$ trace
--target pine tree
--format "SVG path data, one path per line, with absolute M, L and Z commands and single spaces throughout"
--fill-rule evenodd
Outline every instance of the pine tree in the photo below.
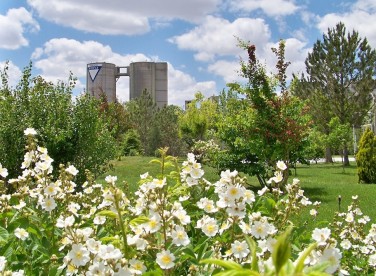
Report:
M 321 128 L 325 132 L 330 131 L 326 128 L 331 118 L 338 117 L 341 124 L 349 124 L 352 126 L 360 126 L 371 107 L 372 101 L 371 93 L 376 87 L 375 76 L 376 78 L 376 51 L 370 47 L 366 38 L 362 39 L 355 30 L 347 33 L 344 23 L 338 23 L 334 28 L 328 29 L 328 33 L 323 35 L 323 41 L 318 40 L 314 45 L 312 52 L 309 53 L 305 63 L 306 65 L 307 76 L 302 75 L 300 89 L 296 90 L 298 95 L 303 98 L 309 99 L 315 121 Z M 346 146 L 344 149 L 344 157 L 345 165 L 349 165 L 348 154 Z

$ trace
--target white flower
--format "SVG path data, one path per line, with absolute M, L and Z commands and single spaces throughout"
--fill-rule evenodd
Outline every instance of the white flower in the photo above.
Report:
M 374 255 L 370 255 L 368 261 L 369 265 L 373 267 L 376 267 L 376 254 L 372 254 Z
M 73 215 L 69 216 L 65 218 L 64 219 L 61 215 L 57 220 L 56 227 L 60 228 L 64 228 L 73 226 L 73 225 L 75 221 L 75 219 Z
M 241 202 L 238 203 L 230 206 L 226 209 L 226 211 L 230 217 L 235 217 L 244 218 L 246 214 L 246 209 L 245 203 Z
M 178 246 L 184 246 L 189 244 L 190 242 L 189 238 L 185 230 L 182 226 L 176 226 L 174 230 L 171 231 L 172 243 Z
M 208 213 L 213 213 L 217 212 L 218 209 L 215 207 L 214 202 L 213 200 L 209 200 L 208 198 L 204 197 L 205 198 L 201 198 L 199 202 L 197 202 L 197 206 L 201 209 Z
M 318 212 L 317 211 L 316 209 L 311 209 L 310 211 L 310 215 L 315 216 L 316 216 Z
M 27 205 L 26 204 L 23 200 L 20 200 L 19 204 L 15 205 L 13 205 L 13 209 L 14 208 L 18 210 L 20 210 Z
M 81 266 L 85 266 L 90 260 L 90 253 L 87 249 L 86 247 L 85 247 L 81 244 L 73 244 L 72 247 L 71 251 L 69 251 L 68 255 L 67 255 L 70 259 L 73 265 L 77 266 L 75 267 Z
M 204 175 L 204 171 L 201 169 L 197 169 L 193 168 L 190 172 L 191 177 L 195 179 L 199 179 L 200 178 Z
M 266 185 L 263 189 L 259 190 L 257 191 L 259 192 L 257 192 L 259 196 L 262 196 L 263 195 L 269 190 L 267 186 Z
M 79 171 L 80 170 L 78 170 L 72 165 L 69 166 L 69 167 L 64 170 L 74 176 L 76 176 Z
M 44 190 L 44 193 L 49 196 L 53 196 L 57 194 L 58 190 L 55 184 L 53 183 L 49 184 Z
M 98 256 L 105 260 L 112 259 L 120 259 L 122 258 L 122 254 L 120 250 L 119 249 L 114 247 L 115 246 L 111 244 L 105 245 L 101 244 L 103 245 L 100 245 L 98 253 Z
M 245 241 L 239 242 L 240 241 L 235 241 L 235 242 L 231 244 L 231 251 L 236 258 L 240 259 L 246 257 L 250 252 L 250 251 L 246 242 Z
M 127 235 L 127 241 L 129 245 L 135 245 L 138 251 L 139 250 L 145 250 L 145 249 L 148 244 L 148 242 L 144 239 L 139 237 L 139 235 L 131 236 L 132 235 Z
M 354 222 L 354 216 L 352 212 L 348 212 L 350 213 L 347 213 L 345 220 L 346 222 L 350 223 Z
M 99 225 L 103 225 L 106 221 L 106 217 L 104 216 L 97 215 L 96 217 L 95 215 L 94 221 L 93 219 L 94 224 Z
M 24 272 L 24 270 L 17 270 L 19 271 L 12 272 L 12 274 L 10 275 L 15 276 L 21 276 L 25 275 Z
M 156 213 L 149 217 L 149 221 L 144 224 L 146 232 L 150 233 L 154 233 L 158 231 L 161 227 L 161 217 Z
M 287 169 L 286 163 L 285 165 L 284 161 L 278 161 L 276 164 L 277 168 L 282 171 L 283 171 Z
M 340 260 L 342 257 L 342 255 L 339 249 L 335 248 L 325 248 L 322 255 L 319 259 L 319 261 L 320 263 L 327 262 L 329 263 L 329 267 L 324 271 L 331 274 L 332 274 L 338 269 L 340 264 Z
M 313 231 L 312 235 L 313 241 L 314 239 L 317 243 L 318 241 L 318 245 L 325 245 L 329 237 L 330 237 L 331 231 L 329 228 L 325 228 L 319 229 L 320 228 L 315 228 Z
M 139 275 L 144 274 L 142 273 L 146 271 L 146 266 L 139 260 L 135 259 L 131 259 L 129 262 L 130 267 L 129 268 L 131 272 L 137 275 Z
M 347 250 L 351 248 L 352 244 L 351 243 L 348 239 L 344 239 L 340 244 L 342 248 Z
M 24 131 L 24 135 L 27 136 L 33 136 L 37 134 L 36 130 L 33 128 L 26 128 Z
M 263 239 L 267 237 L 269 229 L 268 229 L 270 225 L 268 224 L 270 223 L 259 221 L 255 221 L 251 227 L 251 233 L 254 237 L 258 239 L 259 238 Z
M 218 231 L 218 226 L 216 220 L 212 218 L 208 218 L 202 222 L 202 224 L 201 228 L 205 235 L 209 237 L 212 237 L 216 235 Z M 197 223 L 199 224 L 199 220 Z
M 109 175 L 105 177 L 105 181 L 110 184 L 114 185 L 117 180 L 117 176 L 113 176 Z
M 147 172 L 145 173 L 140 175 L 141 180 L 142 179 L 146 179 L 149 175 L 149 173 Z
M 238 199 L 244 195 L 244 189 L 239 185 L 229 185 L 226 191 L 226 196 L 229 200 L 233 201 Z
M 14 232 L 15 236 L 21 240 L 23 240 L 23 241 L 27 239 L 29 236 L 29 234 L 25 229 L 21 228 L 16 228 Z
M 89 251 L 94 254 L 97 254 L 99 251 L 100 245 L 101 247 L 101 242 L 99 241 L 94 240 L 93 238 L 88 238 L 90 239 L 86 240 L 86 245 Z
M 0 164 L 0 176 L 3 176 L 1 177 L 6 178 L 8 175 L 8 170 L 7 169 L 2 167 L 1 162 Z
M 179 209 L 177 210 L 172 212 L 172 215 L 179 219 L 179 220 L 182 225 L 186 225 L 190 223 L 191 220 L 189 215 L 187 215 L 187 212 L 183 209 Z
M 175 257 L 169 250 L 163 250 L 163 251 L 157 254 L 156 257 L 156 261 L 161 268 L 164 269 L 169 269 L 171 268 L 176 264 L 174 263 Z
M 162 178 L 164 179 L 153 179 L 152 185 L 157 188 L 161 188 L 165 186 L 167 184 L 166 179 L 167 178 Z
M 255 195 L 253 191 L 245 189 L 243 192 L 243 197 L 245 202 L 249 204 L 252 204 L 250 203 L 255 202 Z
M 106 265 L 102 262 L 94 262 L 93 264 L 89 266 L 88 271 L 86 275 L 89 276 L 93 276 L 106 275 Z
M 48 197 L 44 199 L 41 204 L 42 208 L 47 211 L 50 212 L 55 209 L 57 205 L 54 199 L 49 197 Z
M 0 272 L 3 272 L 5 268 L 5 266 L 7 262 L 6 258 L 4 256 L 0 256 Z

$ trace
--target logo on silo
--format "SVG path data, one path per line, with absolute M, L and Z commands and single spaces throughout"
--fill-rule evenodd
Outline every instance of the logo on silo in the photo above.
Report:
M 102 67 L 101 65 L 97 64 L 90 64 L 89 66 L 88 64 L 88 69 L 90 77 L 91 77 L 92 81 L 94 81 L 97 75 Z

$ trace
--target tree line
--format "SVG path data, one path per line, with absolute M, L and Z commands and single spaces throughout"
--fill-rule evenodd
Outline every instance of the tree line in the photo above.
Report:
M 25 128 L 32 127 L 38 130 L 40 143 L 47 147 L 56 167 L 61 163 L 73 163 L 80 171 L 79 179 L 84 179 L 86 167 L 96 175 L 103 173 L 108 167 L 109 161 L 124 155 L 155 155 L 158 148 L 168 147 L 171 155 L 180 156 L 192 150 L 219 169 L 236 169 L 257 177 L 262 185 L 273 185 L 267 181 L 273 173 L 273 168 L 278 160 L 283 160 L 291 169 L 298 163 L 324 156 L 330 161 L 332 152 L 340 152 L 344 157 L 345 165 L 349 163 L 348 158 L 352 143 L 351 130 L 365 122 L 373 105 L 372 94 L 376 87 L 376 51 L 370 47 L 366 38 L 360 38 L 357 31 L 347 32 L 344 23 L 339 23 L 323 35 L 323 40 L 317 40 L 306 60 L 306 73 L 295 75 L 288 86 L 286 71 L 290 63 L 285 60 L 285 41 L 280 41 L 278 48 L 271 49 L 277 58 L 277 74 L 268 74 L 264 65 L 257 58 L 255 45 L 239 40 L 239 44 L 248 54 L 248 59 L 240 62 L 240 71 L 246 82 L 242 83 L 229 83 L 218 97 L 207 99 L 200 93 L 195 94 L 195 98 L 186 110 L 172 105 L 158 109 L 147 90 L 140 97 L 125 103 L 108 103 L 104 93 L 99 100 L 84 94 L 72 99 L 72 91 L 76 81 L 71 75 L 67 83 L 52 84 L 39 77 L 31 77 L 32 65 L 26 67 L 18 85 L 14 88 L 9 87 L 6 67 L 1 73 L 2 85 L 0 91 L 0 162 L 14 176 L 19 174 L 22 168 L 16 167 L 22 162 L 24 139 L 22 133 Z

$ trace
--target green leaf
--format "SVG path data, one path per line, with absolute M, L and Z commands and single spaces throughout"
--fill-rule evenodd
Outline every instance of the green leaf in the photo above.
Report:
M 99 212 L 98 211 L 97 215 L 104 216 L 110 218 L 112 218 L 117 219 L 118 217 L 118 216 L 115 212 L 108 210 L 104 210 Z
M 250 249 L 252 256 L 251 269 L 255 271 L 258 271 L 258 261 L 256 253 L 257 253 L 257 246 L 255 242 L 251 237 L 247 236 L 245 236 L 246 241 Z
M 204 241 L 198 249 L 197 252 L 197 260 L 201 260 L 203 255 L 206 250 L 208 246 L 207 242 L 205 240 L 205 243 Z
M 201 264 L 212 264 L 220 266 L 226 269 L 242 269 L 242 266 L 237 263 L 236 263 L 232 261 L 227 261 L 216 259 L 205 259 L 200 261 Z
M 273 263 L 275 267 L 277 274 L 277 276 L 279 272 L 290 257 L 291 253 L 291 246 L 289 241 L 289 237 L 292 229 L 290 226 L 277 240 L 272 256 Z
M 313 243 L 306 249 L 304 251 L 298 259 L 297 262 L 294 272 L 294 274 L 298 274 L 302 272 L 304 268 L 304 262 L 305 260 L 309 255 L 312 251 L 312 250 L 316 248 L 317 244 L 315 243 Z
M 153 163 L 161 165 L 161 161 L 157 159 L 153 159 L 148 163 Z
M 100 240 L 105 243 L 109 243 L 118 242 L 119 240 L 119 238 L 108 236 L 101 238 Z
M 132 226 L 135 226 L 145 223 L 149 222 L 150 220 L 149 218 L 144 216 L 139 216 L 141 217 L 138 217 L 134 219 L 133 219 L 128 223 Z
M 219 276 L 259 276 L 261 275 L 257 272 L 249 270 L 241 269 L 243 270 L 230 270 L 222 271 L 214 275 Z
M 4 241 L 6 242 L 9 236 L 9 235 L 8 231 L 4 228 L 0 226 L 0 242 Z

